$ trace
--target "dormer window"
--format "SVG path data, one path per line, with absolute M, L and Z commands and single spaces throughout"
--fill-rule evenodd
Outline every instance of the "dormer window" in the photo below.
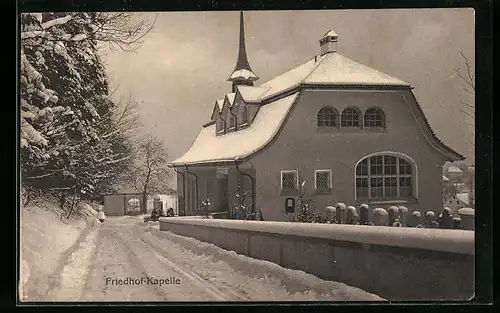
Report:
M 241 107 L 242 111 L 241 122 L 243 124 L 247 124 L 248 122 L 248 110 L 246 105 L 245 105 Z
M 223 133 L 225 130 L 225 121 L 223 119 L 219 118 L 217 121 L 217 133 Z
M 232 115 L 230 115 L 230 122 L 229 124 L 231 129 L 235 127 L 235 117 Z

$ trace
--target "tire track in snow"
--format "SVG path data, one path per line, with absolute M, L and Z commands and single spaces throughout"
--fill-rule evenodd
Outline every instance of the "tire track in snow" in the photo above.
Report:
M 141 241 L 146 246 L 150 247 L 157 258 L 161 261 L 167 266 L 171 268 L 179 274 L 188 278 L 195 282 L 199 287 L 205 290 L 210 293 L 221 301 L 233 301 L 237 300 L 242 301 L 247 301 L 251 299 L 242 294 L 236 292 L 230 289 L 230 287 L 223 286 L 217 285 L 213 282 L 208 279 L 203 277 L 197 272 L 184 266 L 184 267 L 178 265 L 170 260 L 164 255 L 161 254 L 157 251 L 162 251 L 165 255 L 166 251 L 161 247 L 149 240 L 141 237 Z

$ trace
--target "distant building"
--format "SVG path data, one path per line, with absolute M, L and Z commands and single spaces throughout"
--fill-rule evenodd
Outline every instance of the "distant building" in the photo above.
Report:
M 253 86 L 258 77 L 249 65 L 246 53 L 243 20 L 241 12 L 238 63 L 228 79 L 232 84 L 231 92 L 216 100 L 209 120 L 202 128 L 190 149 L 182 156 L 170 164 L 177 172 L 178 189 L 188 215 L 199 214 L 202 201 L 210 197 L 213 211 L 229 211 L 231 215 L 243 192 L 252 196 L 252 208 L 262 213 L 264 220 L 287 220 L 286 204 L 294 205 L 295 213 L 299 212 L 298 196 L 303 186 L 313 196 L 316 209 L 321 215 L 327 205 L 342 202 L 353 205 L 367 203 L 372 208 L 391 205 L 405 205 L 411 210 L 417 209 L 426 210 L 443 208 L 442 168 L 446 161 L 464 160 L 464 157 L 447 146 L 436 137 L 412 91 L 412 86 L 408 83 L 361 64 L 340 54 L 337 49 L 338 35 L 333 31 L 326 32 L 319 40 L 319 53 L 295 68 L 258 86 Z
M 469 193 L 467 192 L 461 192 L 463 193 L 458 193 L 454 195 L 445 196 L 445 201 L 444 206 L 449 207 L 451 210 L 453 215 L 456 215 L 459 209 L 467 207 L 470 207 Z
M 108 216 L 114 216 L 133 215 L 140 214 L 140 209 L 142 202 L 142 195 L 139 193 L 132 193 L 119 193 L 104 195 L 102 196 L 104 204 L 104 213 Z
M 453 165 L 447 168 L 446 175 L 450 181 L 455 182 L 461 182 L 461 181 L 463 177 L 463 171 L 459 168 L 457 166 L 453 166 Z

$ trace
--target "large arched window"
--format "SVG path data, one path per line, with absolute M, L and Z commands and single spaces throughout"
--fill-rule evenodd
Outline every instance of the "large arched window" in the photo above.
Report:
M 375 108 L 370 108 L 365 112 L 364 117 L 364 127 L 378 127 L 382 128 L 385 127 L 385 117 L 384 112 L 379 108 L 377 108 L 373 107 Z
M 360 113 L 358 109 L 352 107 L 348 107 L 342 111 L 341 118 L 341 127 L 360 127 Z
M 381 199 L 402 198 L 415 197 L 414 190 L 414 186 L 416 175 L 416 168 L 412 162 L 408 159 L 398 155 L 384 154 L 381 154 L 367 157 L 360 161 L 356 167 L 356 176 L 355 180 L 356 188 L 356 198 Z
M 320 110 L 317 115 L 317 126 L 324 127 L 337 127 L 338 125 L 337 121 L 338 119 L 338 114 L 336 110 L 332 108 L 325 107 Z

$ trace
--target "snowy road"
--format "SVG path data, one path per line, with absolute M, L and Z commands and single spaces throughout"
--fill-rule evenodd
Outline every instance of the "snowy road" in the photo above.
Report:
M 345 301 L 381 300 L 379 297 L 340 283 L 324 281 L 312 275 L 302 272 L 282 268 L 275 264 L 246 257 L 191 238 L 178 236 L 168 232 L 159 231 L 156 225 L 142 223 L 140 219 L 132 217 L 108 218 L 99 231 L 96 241 L 96 247 L 87 276 L 81 301 L 305 301 L 312 300 Z

